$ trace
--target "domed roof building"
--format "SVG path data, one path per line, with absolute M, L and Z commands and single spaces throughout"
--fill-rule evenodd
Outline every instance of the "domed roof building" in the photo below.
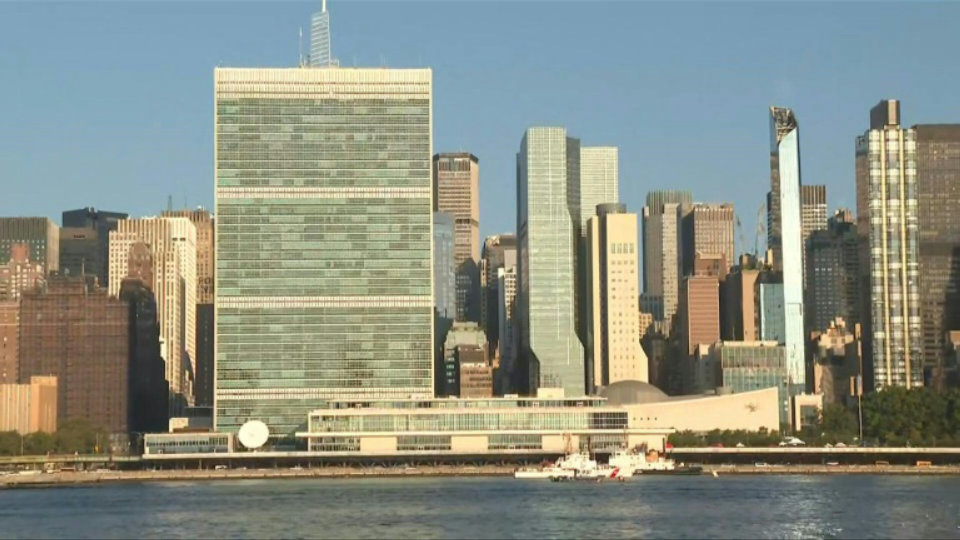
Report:
M 609 404 L 618 406 L 656 403 L 669 400 L 669 397 L 664 392 L 655 386 L 645 382 L 633 380 L 617 381 L 599 390 L 600 396 L 607 398 Z

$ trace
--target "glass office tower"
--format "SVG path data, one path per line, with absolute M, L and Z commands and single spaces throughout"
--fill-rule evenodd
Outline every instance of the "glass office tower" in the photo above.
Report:
M 770 107 L 771 121 L 770 127 L 771 143 L 770 165 L 771 169 L 771 186 L 770 199 L 777 202 L 770 207 L 775 209 L 774 221 L 777 225 L 771 232 L 775 260 L 774 267 L 783 270 L 784 320 L 784 338 L 787 372 L 792 391 L 802 392 L 805 386 L 805 375 L 803 295 L 803 254 L 800 187 L 801 183 L 800 164 L 799 129 L 793 111 L 786 108 Z
M 265 421 L 274 436 L 288 436 L 305 425 L 308 412 L 330 398 L 432 397 L 433 342 L 431 149 L 432 107 L 432 72 L 428 69 L 252 69 L 220 68 L 215 71 L 216 253 L 216 374 L 215 421 L 217 430 L 234 430 L 250 419 Z
M 584 395 L 586 391 L 583 347 L 576 333 L 575 318 L 575 229 L 574 193 L 579 188 L 579 145 L 575 139 L 568 138 L 563 127 L 534 127 L 527 130 L 518 155 L 518 303 L 521 332 L 521 353 L 528 364 L 531 390 L 541 387 L 563 388 L 567 397 Z

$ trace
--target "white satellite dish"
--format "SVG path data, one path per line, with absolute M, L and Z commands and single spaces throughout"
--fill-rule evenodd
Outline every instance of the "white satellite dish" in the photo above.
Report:
M 256 449 L 261 447 L 267 442 L 269 435 L 269 430 L 266 424 L 258 420 L 252 420 L 243 424 L 240 428 L 238 434 L 239 442 L 245 447 L 249 449 Z

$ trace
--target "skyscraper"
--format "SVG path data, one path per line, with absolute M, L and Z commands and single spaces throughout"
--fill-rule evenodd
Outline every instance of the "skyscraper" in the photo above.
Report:
M 814 231 L 827 229 L 828 213 L 825 185 L 801 185 L 801 217 L 803 246 Z
M 670 327 L 670 321 L 676 312 L 679 292 L 679 281 L 682 269 L 682 253 L 681 248 L 682 220 L 692 204 L 692 195 L 689 191 L 671 190 L 660 190 L 648 193 L 643 211 L 642 229 L 643 255 L 643 282 L 644 296 L 649 304 L 641 309 L 653 314 L 655 319 L 667 321 L 667 332 Z
M 433 261 L 434 287 L 434 305 L 440 318 L 451 321 L 455 320 L 456 308 L 455 233 L 454 219 L 450 214 L 442 212 L 433 212 L 433 231 L 434 253 Z
M 491 355 L 499 353 L 499 331 L 500 327 L 499 318 L 499 288 L 498 270 L 504 268 L 515 268 L 517 256 L 516 243 L 516 236 L 511 234 L 501 234 L 487 237 L 484 242 L 481 257 L 481 326 L 484 330 L 490 344 Z
M 163 217 L 179 217 L 189 219 L 196 229 L 196 330 L 195 384 L 194 389 L 196 406 L 213 407 L 214 343 L 214 259 L 215 219 L 208 210 L 201 208 L 193 210 L 169 210 L 162 213 Z
M 43 264 L 43 276 L 59 270 L 59 236 L 60 228 L 48 218 L 36 217 L 9 217 L 0 219 L 0 265 L 11 260 L 13 247 L 17 244 L 24 244 L 28 246 L 28 260 Z
M 517 272 L 516 263 L 508 267 L 502 267 L 497 270 L 498 288 L 498 320 L 499 328 L 498 350 L 499 363 L 495 380 L 495 392 L 499 395 L 510 393 L 516 393 L 517 361 L 519 343 L 518 338 L 518 324 L 516 312 L 517 278 Z
M 917 136 L 917 183 L 919 246 L 920 300 L 923 329 L 924 364 L 932 370 L 932 383 L 937 386 L 943 385 L 943 364 L 950 344 L 945 337 L 949 331 L 960 329 L 960 210 L 960 124 L 940 125 L 914 125 Z
M 441 153 L 433 156 L 433 179 L 434 211 L 450 214 L 454 221 L 454 263 L 456 271 L 456 320 L 479 322 L 481 314 L 480 289 L 479 199 L 479 169 L 477 157 L 467 153 Z
M 324 400 L 339 398 L 431 397 L 433 393 L 433 338 L 431 126 L 432 72 L 428 69 L 303 69 L 219 68 L 215 71 L 216 281 L 216 358 L 215 423 L 218 430 L 236 431 L 247 420 L 258 419 L 266 422 L 275 436 L 288 437 L 306 422 L 307 413 Z
M 580 172 L 578 209 L 579 213 L 577 226 L 581 236 L 585 238 L 587 221 L 596 214 L 597 205 L 619 202 L 618 147 L 614 146 L 580 146 L 579 168 Z
M 784 339 L 786 363 L 791 395 L 805 388 L 805 352 L 803 294 L 803 254 L 800 189 L 801 184 L 800 163 L 799 129 L 793 111 L 785 108 L 770 107 L 771 121 L 770 126 L 771 148 L 770 157 L 771 177 L 770 208 L 774 211 L 770 236 L 770 245 L 774 251 L 774 269 L 782 270 L 783 276 L 785 334 Z
M 181 414 L 183 407 L 195 404 L 194 396 L 196 348 L 196 228 L 188 219 L 176 217 L 119 220 L 116 231 L 110 232 L 109 292 L 111 296 L 119 296 L 123 279 L 129 276 L 142 279 L 155 296 L 162 339 L 162 354 L 166 363 L 166 374 L 169 385 L 171 414 Z
M 591 388 L 605 386 L 623 380 L 633 380 L 648 382 L 648 361 L 639 341 L 640 328 L 638 298 L 637 242 L 638 238 L 637 214 L 626 212 L 626 207 L 621 204 L 602 204 L 597 206 L 596 214 L 587 222 L 587 240 L 589 263 L 586 279 L 588 286 L 587 303 L 587 350 Z
M 828 215 L 827 214 L 826 185 L 801 185 L 800 189 L 801 199 L 801 214 L 802 236 L 801 240 L 803 267 L 803 281 L 805 290 L 808 290 L 809 281 L 806 272 L 807 265 L 806 260 L 809 240 L 814 231 L 825 230 L 827 226 Z M 806 329 L 808 334 L 810 329 Z
M 860 277 L 857 228 L 848 211 L 838 211 L 828 222 L 828 229 L 813 232 L 807 243 L 806 272 L 808 283 L 805 304 L 808 333 L 812 331 L 826 331 L 838 316 L 851 328 L 859 323 L 860 293 L 859 281 Z
M 590 301 L 588 277 L 591 262 L 588 250 L 587 225 L 590 218 L 595 216 L 598 205 L 605 204 L 614 204 L 618 202 L 618 148 L 614 146 L 581 146 L 577 140 L 576 145 L 578 151 L 574 153 L 578 169 L 578 182 L 568 193 L 568 198 L 575 198 L 570 210 L 576 214 L 574 225 L 577 243 L 575 275 L 577 286 L 575 302 L 576 308 L 577 332 L 584 347 L 588 347 L 588 334 L 590 325 L 588 312 Z M 568 163 L 571 159 L 571 152 L 568 150 Z
M 327 11 L 326 0 L 322 1 L 322 10 L 313 14 L 311 21 L 310 48 L 309 65 L 313 67 L 328 67 L 336 65 L 332 55 L 331 42 L 330 19 L 329 12 Z
M 864 336 L 873 361 L 873 383 L 876 390 L 894 386 L 916 387 L 923 385 L 922 364 L 922 333 L 918 265 L 917 132 L 913 129 L 901 129 L 899 118 L 899 101 L 885 99 L 871 110 L 870 129 L 856 141 L 858 212 L 859 219 L 868 233 L 870 285 L 870 333 Z
M 689 210 L 682 218 L 682 253 L 683 275 L 694 275 L 694 261 L 696 254 L 706 255 L 720 255 L 724 260 L 723 265 L 728 269 L 735 261 L 736 256 L 734 246 L 734 206 L 729 203 L 696 203 L 691 206 Z
M 650 307 L 643 310 L 650 309 L 656 320 L 667 321 L 668 330 L 677 308 L 681 270 L 680 236 L 682 211 L 680 204 L 670 202 L 655 206 L 650 206 L 651 198 L 648 194 L 648 203 L 643 210 L 643 261 L 644 295 L 649 297 Z
M 62 267 L 72 275 L 79 275 L 83 274 L 96 276 L 101 287 L 109 288 L 109 232 L 116 230 L 118 221 L 129 218 L 127 213 L 99 210 L 90 207 L 62 212 L 62 227 L 71 231 L 62 231 L 61 238 Z M 92 240 L 97 245 L 95 253 L 90 251 L 88 245 Z
M 456 318 L 456 303 L 455 234 L 454 218 L 449 214 L 442 212 L 433 212 L 433 280 L 434 302 L 434 378 L 435 390 L 440 391 L 446 384 L 443 378 L 443 349 L 447 334 Z
M 530 388 L 555 387 L 563 388 L 568 397 L 586 393 L 583 349 L 576 332 L 575 307 L 575 250 L 574 220 L 577 213 L 571 210 L 575 199 L 572 192 L 579 188 L 579 159 L 569 153 L 578 153 L 579 145 L 575 139 L 568 139 L 565 128 L 557 127 L 534 127 L 528 129 L 523 138 L 518 156 L 518 182 L 518 305 L 522 356 L 527 363 Z

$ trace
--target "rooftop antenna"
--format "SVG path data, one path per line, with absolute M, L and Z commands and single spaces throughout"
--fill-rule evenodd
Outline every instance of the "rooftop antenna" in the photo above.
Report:
M 167 211 L 170 212 L 173 210 L 172 203 L 172 194 L 168 194 Z

